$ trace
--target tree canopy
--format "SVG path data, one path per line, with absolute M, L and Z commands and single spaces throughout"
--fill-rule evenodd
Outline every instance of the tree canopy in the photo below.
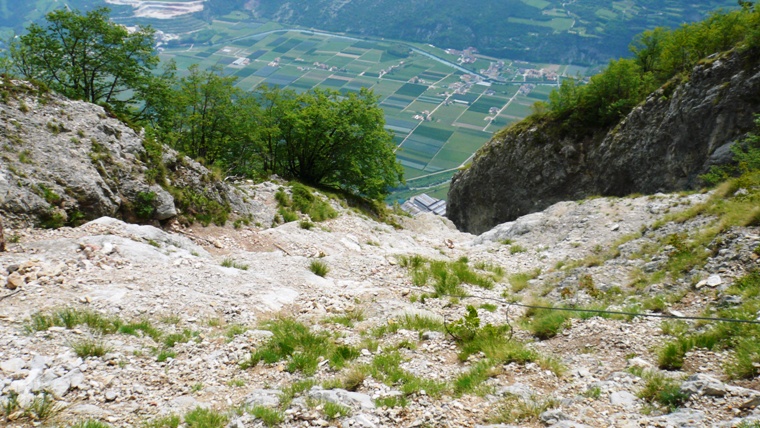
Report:
M 108 20 L 109 8 L 100 8 L 87 13 L 62 9 L 49 13 L 45 24 L 30 24 L 27 32 L 10 46 L 10 69 L 22 77 L 40 82 L 67 97 L 104 105 L 117 114 L 149 127 L 159 140 L 194 158 L 234 175 L 250 177 L 274 174 L 312 184 L 339 189 L 364 198 L 381 199 L 402 180 L 402 170 L 395 158 L 391 134 L 384 129 L 384 114 L 377 104 L 378 98 L 369 90 L 344 95 L 330 90 L 314 90 L 300 94 L 292 91 L 263 87 L 253 92 L 245 92 L 236 87 L 236 78 L 224 76 L 219 69 L 202 70 L 196 65 L 191 66 L 184 77 L 177 78 L 174 63 L 165 64 L 162 74 L 155 71 L 159 59 L 154 49 L 154 31 L 150 28 L 140 28 L 132 32 Z
M 760 7 L 747 1 L 739 1 L 743 9 L 727 13 L 717 12 L 712 14 L 705 20 L 691 24 L 685 24 L 676 29 L 656 28 L 642 33 L 635 38 L 630 47 L 634 57 L 611 61 L 601 73 L 590 78 L 586 86 L 574 79 L 565 79 L 557 90 L 550 94 L 548 105 L 548 116 L 564 123 L 564 128 L 572 132 L 578 132 L 605 127 L 615 123 L 627 114 L 649 94 L 672 78 L 688 73 L 700 60 L 712 54 L 727 50 L 738 46 L 743 49 L 760 47 Z
M 68 97 L 106 105 L 118 113 L 127 113 L 130 107 L 134 107 L 150 89 L 153 80 L 152 71 L 160 61 L 154 51 L 154 31 L 150 28 L 141 27 L 132 33 L 122 26 L 112 23 L 108 18 L 109 8 L 100 8 L 84 14 L 80 12 L 61 9 L 48 13 L 44 25 L 30 24 L 26 33 L 10 46 L 12 65 L 22 77 L 42 82 L 52 89 Z M 135 117 L 140 114 L 133 112 Z
M 326 186 L 371 199 L 382 199 L 392 187 L 401 182 L 402 170 L 395 157 L 391 134 L 384 127 L 384 113 L 377 103 L 377 96 L 365 89 L 344 96 L 334 91 L 317 89 L 299 94 L 293 91 L 264 86 L 249 94 L 235 87 L 235 78 L 222 76 L 219 69 L 202 70 L 193 65 L 189 75 L 180 79 L 160 112 L 157 128 L 164 141 L 187 154 L 223 169 L 228 174 L 250 176 L 274 174 L 316 185 Z

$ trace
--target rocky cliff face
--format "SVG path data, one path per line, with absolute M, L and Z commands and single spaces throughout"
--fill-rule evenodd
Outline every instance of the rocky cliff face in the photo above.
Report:
M 512 220 L 521 215 L 541 210 L 558 201 L 583 198 L 592 195 L 619 196 L 634 193 L 651 193 L 694 188 L 700 185 L 698 176 L 708 171 L 711 165 L 729 162 L 730 146 L 753 127 L 754 114 L 760 110 L 760 66 L 756 55 L 732 52 L 710 58 L 696 67 L 684 83 L 666 85 L 657 91 L 612 129 L 601 131 L 581 139 L 561 136 L 552 123 L 536 121 L 529 126 L 522 125 L 508 129 L 497 135 L 477 155 L 471 167 L 454 177 L 449 194 L 448 215 L 461 230 L 473 233 L 481 233 L 500 223 Z
M 0 212 L 12 224 L 58 226 L 106 216 L 125 218 L 145 222 L 166 220 L 197 208 L 199 204 L 212 205 L 226 214 L 254 217 L 261 207 L 244 191 L 213 179 L 211 172 L 201 165 L 168 148 L 155 145 L 153 155 L 159 157 L 167 167 L 160 173 L 166 176 L 166 183 L 156 184 L 156 170 L 145 147 L 144 135 L 138 133 L 121 122 L 108 116 L 103 108 L 85 102 L 73 101 L 48 93 L 40 93 L 35 87 L 23 81 L 2 82 L 4 101 L 0 106 Z

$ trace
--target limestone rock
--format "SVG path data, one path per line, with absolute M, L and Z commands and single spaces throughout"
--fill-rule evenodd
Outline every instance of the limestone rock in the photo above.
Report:
M 15 290 L 21 287 L 25 284 L 24 278 L 17 272 L 12 272 L 7 278 L 5 287 L 11 290 Z
M 280 403 L 281 398 L 283 394 L 281 390 L 267 389 L 258 389 L 253 391 L 244 399 L 247 406 L 255 407 L 256 406 L 273 407 L 277 407 Z
M 347 391 L 343 389 L 338 389 L 326 390 L 319 387 L 313 387 L 309 392 L 309 397 L 334 403 L 357 409 L 366 410 L 370 410 L 376 407 L 371 397 L 365 394 Z
M 530 125 L 501 132 L 476 153 L 471 167 L 455 174 L 448 195 L 447 216 L 463 231 L 480 234 L 499 224 L 513 220 L 520 216 L 539 211 L 559 201 L 582 199 L 591 195 L 621 196 L 636 193 L 652 194 L 657 192 L 695 188 L 701 185 L 697 177 L 718 163 L 725 162 L 732 143 L 754 128 L 754 112 L 760 111 L 760 99 L 746 95 L 760 92 L 760 66 L 749 53 L 731 52 L 716 60 L 697 65 L 685 83 L 675 88 L 670 96 L 656 92 L 619 122 L 591 136 L 574 137 L 556 127 L 549 121 L 536 120 Z
M 687 379 L 681 386 L 681 392 L 690 395 L 696 394 L 717 397 L 721 397 L 727 394 L 726 385 L 717 379 L 708 375 L 702 374 L 694 374 Z

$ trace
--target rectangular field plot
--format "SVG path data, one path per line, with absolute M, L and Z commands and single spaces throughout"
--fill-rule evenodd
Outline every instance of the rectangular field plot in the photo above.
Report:
M 459 116 L 467 109 L 467 106 L 456 104 L 452 104 L 447 106 L 440 106 L 433 115 L 434 120 L 439 120 L 445 124 L 450 124 L 454 123 Z
M 386 128 L 390 129 L 397 133 L 403 133 L 407 134 L 413 130 L 418 124 L 417 122 L 393 117 L 387 117 L 386 120 Z
M 405 84 L 396 91 L 396 95 L 401 95 L 410 96 L 415 98 L 423 94 L 429 87 L 421 85 L 416 84 L 408 83 Z
M 519 118 L 523 118 L 528 116 L 531 112 L 531 107 L 532 103 L 528 104 L 521 104 L 515 100 L 505 109 L 501 113 L 505 115 Z
M 439 127 L 432 126 L 426 123 L 423 123 L 415 129 L 413 135 L 439 141 L 443 144 L 445 142 L 453 135 L 454 131 L 450 129 Z
M 473 127 L 476 129 L 482 129 L 489 125 L 490 121 L 486 120 L 487 114 L 481 113 L 475 113 L 467 111 L 461 115 L 455 124 L 457 126 L 466 126 Z
M 478 113 L 489 114 L 489 110 L 492 108 L 496 108 L 500 109 L 506 104 L 506 100 L 502 98 L 495 97 L 489 96 L 482 96 L 469 107 L 468 112 L 473 112 Z

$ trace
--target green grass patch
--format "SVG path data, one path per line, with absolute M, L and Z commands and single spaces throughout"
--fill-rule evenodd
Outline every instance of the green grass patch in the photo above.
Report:
M 251 354 L 249 360 L 242 366 L 245 368 L 254 366 L 261 362 L 271 364 L 281 361 L 286 361 L 286 370 L 291 373 L 300 372 L 309 375 L 316 373 L 319 362 L 323 359 L 329 360 L 331 368 L 338 369 L 344 367 L 346 363 L 358 357 L 360 352 L 355 348 L 349 346 L 336 344 L 330 334 L 324 331 L 312 332 L 309 327 L 291 318 L 280 318 L 265 323 L 262 328 L 270 331 L 274 334 L 265 344 Z

